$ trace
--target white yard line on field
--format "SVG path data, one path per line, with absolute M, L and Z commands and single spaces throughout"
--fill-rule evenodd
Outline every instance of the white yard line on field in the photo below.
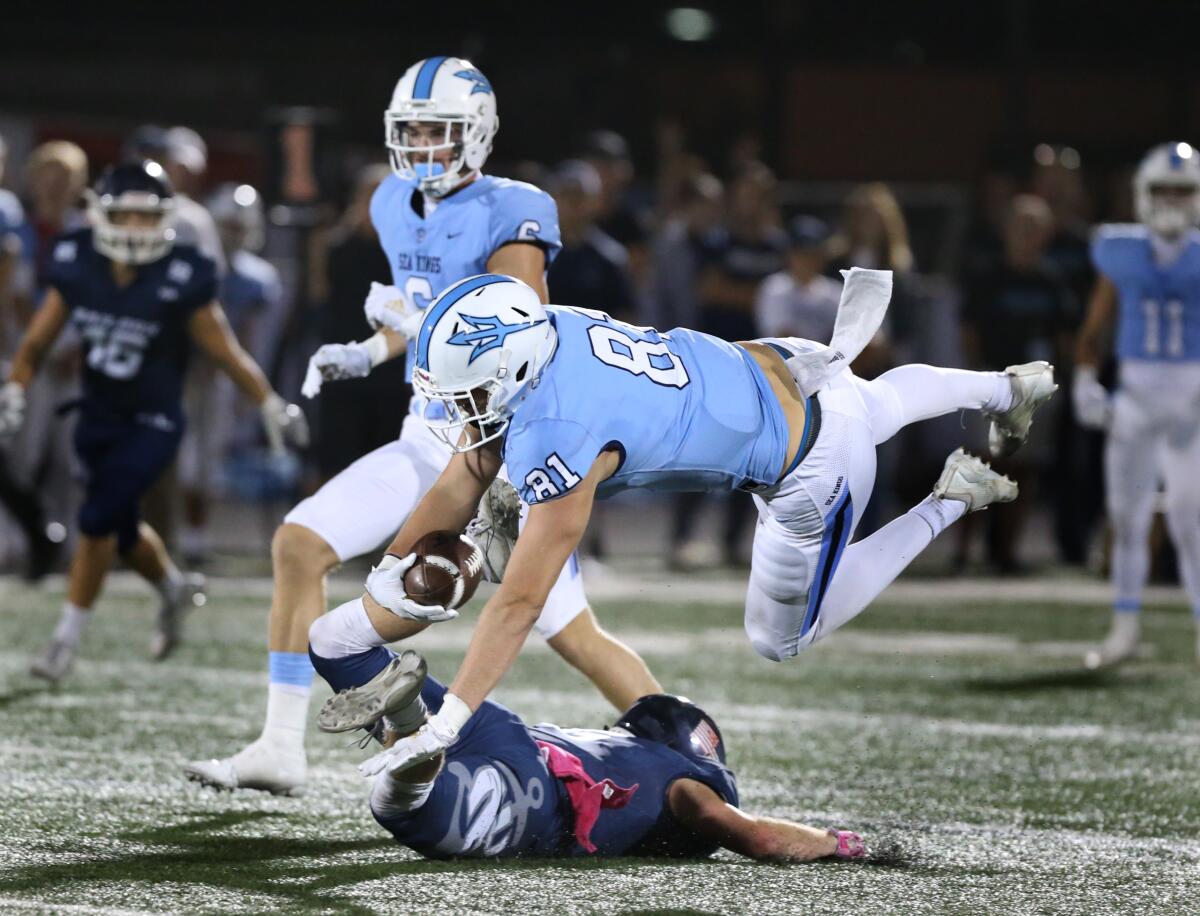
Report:
M 1051 579 L 955 578 L 951 579 L 904 579 L 890 586 L 879 599 L 880 603 L 907 605 L 975 603 L 1058 603 L 1109 606 L 1113 593 L 1105 581 L 1086 579 Z M 586 581 L 588 595 L 593 601 L 654 601 L 674 603 L 743 603 L 746 577 L 699 578 L 667 574 L 647 575 L 644 571 L 590 577 Z M 223 577 L 210 579 L 208 592 L 215 598 L 269 600 L 273 582 L 265 577 Z M 123 571 L 112 574 L 106 584 L 106 595 L 114 597 L 152 597 L 149 588 L 134 573 Z M 329 578 L 329 602 L 344 601 L 362 594 L 362 580 L 346 573 Z M 1150 606 L 1182 604 L 1184 599 L 1179 589 L 1167 587 L 1148 587 L 1144 602 Z M 27 587 L 11 577 L 0 580 L 0 596 Z M 57 594 L 63 589 L 62 576 L 47 578 L 44 588 Z M 491 586 L 483 585 L 482 595 Z

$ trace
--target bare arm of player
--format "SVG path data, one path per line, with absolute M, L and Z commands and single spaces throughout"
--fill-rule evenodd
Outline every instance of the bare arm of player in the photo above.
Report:
M 486 264 L 488 272 L 512 276 L 524 282 L 537 292 L 542 304 L 549 303 L 545 274 L 547 265 L 544 250 L 537 245 L 526 242 L 514 242 L 502 246 L 492 253 Z
M 484 607 L 462 665 L 449 690 L 472 710 L 476 710 L 501 680 L 516 658 L 563 566 L 577 546 L 587 527 L 598 485 L 617 469 L 621 458 L 614 452 L 604 452 L 595 461 L 586 477 L 565 496 L 532 506 L 526 523 L 506 569 L 503 582 Z
M 834 855 L 838 848 L 838 837 L 824 830 L 775 818 L 752 816 L 727 803 L 709 786 L 693 779 L 679 779 L 672 784 L 668 792 L 668 804 L 675 819 L 692 831 L 742 855 L 761 860 L 780 862 L 805 862 Z
M 69 310 L 61 294 L 52 286 L 45 295 L 41 307 L 37 309 L 13 359 L 8 379 L 26 388 L 32 380 L 45 355 L 59 335 L 69 318 Z
M 1102 274 L 1098 278 L 1089 300 L 1087 313 L 1076 343 L 1075 361 L 1077 367 L 1090 367 L 1098 370 L 1103 360 L 1108 336 L 1116 316 L 1117 292 L 1111 280 Z
M 270 384 L 257 364 L 242 347 L 235 336 L 219 303 L 215 302 L 196 310 L 189 321 L 189 333 L 200 349 L 229 376 L 236 386 L 257 404 L 261 404 L 273 392 Z

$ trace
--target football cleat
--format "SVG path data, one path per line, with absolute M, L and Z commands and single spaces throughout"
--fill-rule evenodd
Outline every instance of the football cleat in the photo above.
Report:
M 304 794 L 307 764 L 303 749 L 298 754 L 286 752 L 260 738 L 235 755 L 229 758 L 189 762 L 183 770 L 190 781 L 221 790 L 250 789 L 269 792 L 275 795 L 297 797 Z
M 959 448 L 947 458 L 943 471 L 932 492 L 935 497 L 966 502 L 968 512 L 980 510 L 995 502 L 1012 502 L 1018 495 L 1018 485 L 1009 478 L 991 469 L 987 463 Z
M 412 650 L 406 650 L 393 660 L 369 682 L 358 687 L 342 691 L 329 698 L 318 713 L 317 725 L 324 732 L 343 732 L 360 728 L 371 729 L 382 718 L 402 711 L 419 697 L 426 675 L 426 662 L 420 654 Z
M 185 573 L 177 586 L 169 589 L 160 606 L 150 644 L 150 653 L 153 659 L 162 660 L 168 657 L 178 645 L 181 639 L 183 617 L 193 608 L 203 606 L 207 599 L 205 590 L 206 584 L 205 577 L 198 573 Z
M 42 654 L 32 662 L 28 671 L 32 676 L 43 679 L 52 683 L 56 683 L 68 673 L 73 665 L 78 652 L 78 645 L 67 641 L 55 638 L 49 644 Z
M 1084 658 L 1084 666 L 1091 670 L 1113 667 L 1133 658 L 1136 654 L 1140 637 L 1140 621 L 1138 613 L 1115 613 L 1109 633 L 1098 648 L 1087 652 Z
M 994 457 L 1001 457 L 1012 454 L 1026 441 L 1035 411 L 1052 396 L 1058 387 L 1054 380 L 1054 367 L 1046 361 L 1036 361 L 1024 364 L 1009 366 L 1005 371 L 1012 388 L 1012 402 L 1008 410 L 1001 413 L 985 412 L 991 419 L 989 431 L 989 450 Z
M 484 578 L 496 584 L 500 583 L 519 533 L 521 507 L 519 495 L 511 483 L 498 476 L 486 492 L 479 505 L 476 517 L 468 524 L 465 534 L 479 546 L 484 556 Z

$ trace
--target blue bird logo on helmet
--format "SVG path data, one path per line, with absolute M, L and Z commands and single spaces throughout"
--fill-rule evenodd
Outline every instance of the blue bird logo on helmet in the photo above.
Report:
M 497 274 L 485 274 L 467 278 L 447 288 L 429 306 L 417 337 L 413 384 L 415 392 L 428 401 L 422 417 L 431 431 L 457 451 L 468 451 L 503 435 L 517 407 L 537 385 L 543 370 L 552 358 L 557 341 L 556 330 L 535 290 L 516 278 Z

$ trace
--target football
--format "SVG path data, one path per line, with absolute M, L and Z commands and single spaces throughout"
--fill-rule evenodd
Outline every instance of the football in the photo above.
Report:
M 421 538 L 413 548 L 417 558 L 413 566 L 404 574 L 404 585 L 408 596 L 418 604 L 456 609 L 465 604 L 474 594 L 481 579 L 483 567 L 483 555 L 479 547 L 466 536 L 450 531 L 435 531 Z

